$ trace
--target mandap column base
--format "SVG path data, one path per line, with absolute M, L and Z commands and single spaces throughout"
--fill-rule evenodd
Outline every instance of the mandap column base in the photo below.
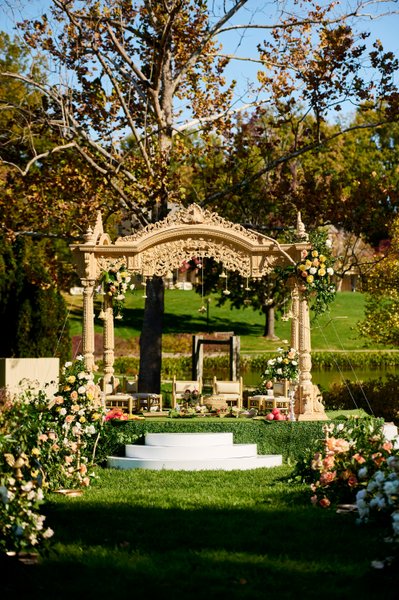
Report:
M 305 421 L 328 420 L 322 401 L 322 396 L 317 385 L 310 384 L 309 386 L 299 386 L 297 392 L 297 397 L 295 415 L 297 421 Z

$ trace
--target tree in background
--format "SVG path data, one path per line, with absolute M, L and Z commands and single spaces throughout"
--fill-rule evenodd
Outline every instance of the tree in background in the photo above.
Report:
M 43 212 L 43 203 L 36 202 L 35 193 L 46 185 L 41 176 L 40 166 L 35 165 L 29 175 L 29 182 L 21 180 L 6 163 L 0 167 L 0 221 L 1 225 L 0 244 L 1 253 L 0 266 L 0 313 L 3 326 L 3 334 L 0 341 L 0 355 L 7 357 L 38 357 L 57 356 L 64 360 L 70 359 L 70 344 L 65 303 L 59 291 L 59 280 L 61 276 L 61 263 L 58 259 L 65 251 L 65 244 L 43 232 L 43 227 L 51 227 L 51 197 L 47 189 L 47 209 Z M 21 168 L 30 149 L 29 138 L 26 134 L 25 115 L 35 113 L 41 105 L 41 95 L 18 80 L 8 79 L 0 89 L 0 145 L 7 153 L 8 159 Z M 5 34 L 0 34 L 0 66 L 19 74 L 30 71 L 27 48 Z M 41 128 L 35 127 L 29 131 L 35 138 L 38 147 L 45 148 L 49 142 Z M 32 68 L 38 79 L 44 82 L 43 65 L 39 60 Z M 59 229 L 53 228 L 61 239 L 62 235 Z M 60 207 L 56 208 L 60 219 Z M 18 112 L 13 111 L 18 105 Z
M 368 274 L 366 291 L 367 297 L 365 308 L 365 318 L 359 325 L 360 332 L 375 342 L 395 346 L 399 345 L 399 218 L 396 216 L 390 228 L 390 244 L 380 254 L 380 261 L 375 264 Z
M 234 129 L 231 115 L 235 113 L 234 81 L 226 82 L 224 75 L 227 63 L 244 57 L 225 55 L 217 39 L 229 30 L 249 31 L 254 27 L 264 30 L 265 40 L 258 44 L 259 71 L 257 82 L 252 82 L 253 106 L 268 105 L 274 120 L 291 128 L 292 140 L 248 178 L 232 184 L 238 197 L 256 180 L 292 159 L 326 143 L 322 127 L 332 106 L 338 110 L 350 96 L 352 103 L 386 101 L 371 126 L 395 115 L 397 96 L 392 81 L 395 59 L 377 43 L 369 55 L 374 71 L 372 84 L 365 80 L 364 57 L 368 54 L 363 35 L 357 39 L 350 26 L 350 19 L 361 14 L 361 3 L 345 14 L 335 15 L 335 2 L 322 7 L 310 1 L 297 5 L 298 14 L 279 13 L 279 3 L 271 3 L 262 13 L 263 23 L 232 24 L 232 20 L 246 8 L 247 0 L 209 3 L 202 0 L 171 0 L 163 2 L 112 0 L 106 3 L 54 0 L 47 14 L 24 24 L 25 40 L 33 48 L 40 47 L 60 75 L 56 84 L 53 78 L 45 83 L 9 70 L 1 72 L 0 77 L 21 81 L 42 94 L 42 110 L 25 114 L 26 133 L 31 145 L 22 172 L 54 153 L 72 149 L 100 176 L 109 190 L 114 193 L 120 206 L 130 213 L 139 227 L 165 216 L 171 203 L 180 201 L 176 165 L 185 161 L 175 134 L 200 136 L 206 150 L 212 133 L 231 146 Z M 161 356 L 159 338 L 163 307 L 163 283 L 155 278 L 147 288 L 147 304 L 141 341 L 140 387 L 146 392 L 159 389 Z M 54 133 L 51 148 L 37 149 L 33 132 L 38 123 L 49 127 Z M 134 143 L 134 151 L 124 152 L 122 141 L 130 134 Z M 221 188 L 201 204 L 211 204 L 227 192 Z M 310 129 L 305 118 L 311 112 L 315 118 Z
M 70 342 L 65 302 L 57 286 L 57 282 L 48 259 L 55 247 L 51 242 L 51 253 L 47 247 L 49 242 L 45 240 L 33 243 L 31 239 L 20 237 L 12 243 L 2 236 L 0 240 L 2 251 L 0 262 L 0 315 L 3 331 L 0 341 L 0 355 L 6 357 L 59 357 L 63 363 L 70 358 Z

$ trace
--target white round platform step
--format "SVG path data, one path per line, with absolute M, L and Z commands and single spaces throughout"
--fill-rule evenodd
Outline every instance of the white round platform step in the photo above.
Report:
M 108 457 L 108 468 L 131 469 L 168 470 L 199 471 L 202 470 L 222 470 L 226 471 L 237 470 L 250 470 L 258 468 L 269 468 L 282 465 L 282 455 L 259 455 L 254 457 L 229 458 L 211 459 L 203 459 L 187 460 L 183 458 L 174 460 L 137 458 L 117 457 Z
M 282 465 L 282 455 L 257 455 L 257 444 L 233 444 L 233 433 L 226 433 L 146 433 L 145 438 L 145 445 L 139 445 L 129 444 L 125 446 L 125 457 L 108 457 L 108 467 L 122 469 L 185 470 L 246 470 L 258 468 L 267 468 Z
M 181 459 L 183 455 L 185 460 L 198 459 L 206 459 L 252 457 L 257 455 L 257 444 L 230 444 L 226 445 L 209 446 L 207 445 L 201 446 L 197 445 L 193 446 L 167 446 L 125 445 L 125 456 L 128 458 L 153 458 L 157 459 L 161 458 L 166 460 L 173 459 Z
M 216 446 L 233 444 L 233 434 L 229 432 L 225 432 L 221 433 L 145 433 L 145 446 L 151 446 L 193 447 Z

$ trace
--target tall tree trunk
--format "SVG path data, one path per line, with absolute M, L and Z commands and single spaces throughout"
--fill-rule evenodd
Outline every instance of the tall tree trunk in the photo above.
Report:
M 263 311 L 265 315 L 265 325 L 264 330 L 263 337 L 273 340 L 277 340 L 279 338 L 275 334 L 275 308 L 273 304 L 264 306 Z
M 140 339 L 140 363 L 138 383 L 138 388 L 139 392 L 155 393 L 160 393 L 161 385 L 162 345 L 162 334 L 164 307 L 164 287 L 162 277 L 154 277 L 147 282 L 146 291 L 147 298 L 146 299 L 143 323 Z

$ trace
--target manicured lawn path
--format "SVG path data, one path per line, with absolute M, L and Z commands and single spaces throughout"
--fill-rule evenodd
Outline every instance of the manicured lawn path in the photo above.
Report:
M 54 551 L 38 565 L 23 567 L 22 572 L 2 579 L 2 597 L 50 600 L 76 599 L 117 600 L 132 599 L 284 599 L 390 599 L 397 598 L 398 579 L 392 574 L 371 569 L 370 561 L 386 557 L 391 549 L 382 542 L 383 531 L 377 528 L 356 526 L 353 515 L 341 515 L 332 510 L 316 509 L 310 505 L 308 489 L 303 485 L 287 483 L 290 467 L 241 472 L 207 472 L 135 471 L 125 472 L 98 470 L 99 480 L 80 497 L 70 498 L 52 494 L 46 507 L 47 522 L 55 530 Z

